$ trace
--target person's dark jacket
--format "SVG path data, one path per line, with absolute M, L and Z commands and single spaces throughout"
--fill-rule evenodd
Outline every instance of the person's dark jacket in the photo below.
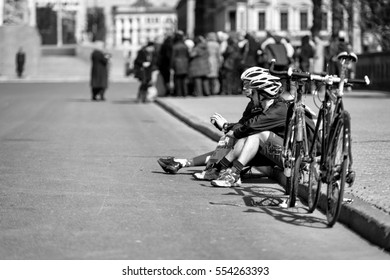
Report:
M 109 59 L 102 51 L 98 50 L 94 50 L 91 55 L 92 68 L 91 69 L 91 78 L 90 83 L 91 87 L 96 88 L 107 88 L 108 86 L 108 61 Z
M 285 125 L 287 113 L 288 106 L 286 102 L 282 99 L 278 99 L 264 112 L 259 108 L 255 108 L 254 102 L 250 101 L 247 106 L 243 113 L 242 117 L 237 123 L 232 126 L 234 137 L 238 139 L 242 138 L 265 131 L 271 131 L 276 134 L 283 138 L 284 137 Z
M 260 49 L 260 46 L 253 36 L 249 35 L 251 34 L 246 34 L 245 38 L 247 39 L 247 42 L 244 47 L 242 51 L 242 65 L 244 69 L 257 65 L 258 50 Z
M 159 69 L 158 68 L 157 62 L 158 63 L 157 53 L 155 51 L 149 52 L 146 47 L 144 47 L 140 49 L 134 62 L 134 76 L 140 80 L 142 84 L 147 84 L 151 81 L 152 77 L 152 72 Z M 150 65 L 148 67 L 144 67 L 143 64 L 145 62 L 150 62 Z
M 158 54 L 157 62 L 158 68 L 166 83 L 168 83 L 170 79 L 170 66 L 172 55 L 173 40 L 171 36 L 168 36 L 164 41 L 159 49 Z
M 262 109 L 256 108 L 252 100 L 249 102 L 241 118 L 237 123 L 228 125 L 228 130 L 232 128 L 234 137 L 238 139 L 242 138 L 265 131 L 270 131 L 283 138 L 285 137 L 285 130 L 288 123 L 287 117 L 289 108 L 292 109 L 293 104 L 288 102 L 281 98 L 272 103 L 266 112 L 263 112 Z M 315 126 L 312 115 L 307 110 L 305 120 L 309 142 L 312 142 Z
M 173 46 L 171 63 L 171 67 L 174 71 L 176 76 L 177 75 L 184 75 L 188 74 L 189 66 L 189 58 L 190 60 L 189 54 L 189 50 L 187 46 L 184 42 L 185 41 L 177 41 Z
M 26 57 L 24 52 L 21 52 L 19 51 L 16 56 L 16 63 L 18 71 L 23 71 L 24 66 L 25 62 L 25 57 Z
M 208 57 L 209 56 L 206 43 L 202 41 L 200 41 L 196 43 L 194 47 L 190 52 L 189 72 L 189 76 L 194 78 L 201 77 L 206 77 L 210 72 L 210 66 L 209 62 Z

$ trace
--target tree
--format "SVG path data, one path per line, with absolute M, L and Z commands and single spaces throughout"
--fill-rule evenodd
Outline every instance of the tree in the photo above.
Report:
M 321 29 L 322 25 L 322 12 L 321 8 L 322 4 L 322 0 L 312 0 L 313 4 L 313 23 L 311 29 L 312 36 L 313 38 L 318 35 Z
M 361 10 L 361 25 L 362 33 L 366 32 L 370 33 L 374 35 L 381 46 L 383 51 L 386 51 L 390 50 L 390 0 L 360 0 Z
M 5 25 L 9 25 L 22 24 L 24 21 L 24 15 L 26 8 L 26 4 L 24 0 L 5 0 L 4 3 L 4 18 L 3 22 Z
M 342 8 L 343 0 L 331 0 L 332 2 L 332 37 L 335 38 L 339 36 L 339 33 L 341 29 L 342 31 L 343 21 L 343 10 Z

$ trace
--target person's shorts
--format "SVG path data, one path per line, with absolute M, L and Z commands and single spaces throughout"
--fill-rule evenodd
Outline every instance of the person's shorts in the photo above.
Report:
M 282 154 L 283 146 L 283 138 L 272 132 L 271 131 L 268 138 L 265 142 L 261 142 L 259 149 L 256 155 L 247 165 L 254 166 L 274 166 L 276 165 L 283 168 Z

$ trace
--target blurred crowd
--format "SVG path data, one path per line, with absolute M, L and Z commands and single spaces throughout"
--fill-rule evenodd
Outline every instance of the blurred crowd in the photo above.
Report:
M 299 45 L 292 45 L 288 37 L 281 37 L 267 31 L 267 36 L 261 39 L 250 33 L 239 33 L 211 32 L 202 36 L 195 36 L 192 40 L 181 31 L 178 31 L 171 35 L 166 35 L 162 42 L 149 42 L 139 50 L 130 72 L 141 81 L 140 94 L 159 77 L 153 77 L 153 73 L 158 73 L 161 83 L 159 91 L 163 91 L 162 95 L 182 97 L 192 96 L 229 95 L 240 94 L 242 89 L 240 74 L 246 69 L 253 66 L 258 66 L 268 68 L 272 58 L 276 59 L 275 70 L 284 70 L 291 66 L 306 72 L 322 73 L 326 71 L 331 74 L 338 74 L 339 66 L 336 57 L 342 51 L 350 50 L 343 33 L 326 41 L 318 37 L 303 36 Z

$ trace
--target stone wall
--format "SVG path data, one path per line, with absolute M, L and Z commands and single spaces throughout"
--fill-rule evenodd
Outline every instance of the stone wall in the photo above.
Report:
M 35 75 L 37 73 L 38 65 L 41 53 L 40 46 L 41 48 L 41 40 L 38 31 L 33 27 L 25 25 L 5 25 L 0 27 L 0 76 L 12 77 L 16 77 L 16 65 L 15 60 L 16 54 L 20 47 L 22 47 L 26 54 L 26 61 L 24 75 L 25 76 Z

